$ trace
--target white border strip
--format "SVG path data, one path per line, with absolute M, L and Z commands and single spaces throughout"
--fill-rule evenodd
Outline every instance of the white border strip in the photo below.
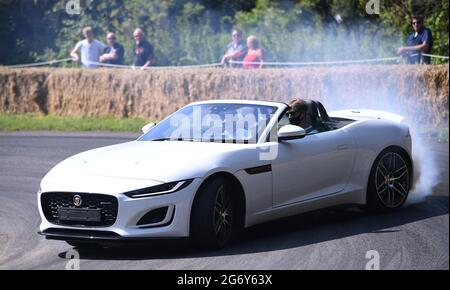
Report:
M 332 61 L 306 62 L 263 62 L 263 65 L 268 66 L 303 66 L 326 65 L 351 64 L 366 63 L 382 62 L 395 61 L 400 61 L 403 57 L 398 56 L 396 57 L 392 57 L 369 59 L 354 60 Z M 221 63 L 216 63 L 195 65 L 173 66 L 150 66 L 143 69 L 139 67 L 124 65 L 119 65 L 109 64 L 97 62 L 89 62 L 87 63 L 103 67 L 149 70 L 166 69 L 200 68 L 217 67 L 221 66 Z M 7 68 L 18 68 L 35 67 L 55 64 L 70 61 L 72 58 L 64 58 L 66 59 L 61 59 L 42 62 L 4 66 Z M 429 54 L 421 53 L 422 56 L 428 56 L 428 57 L 444 59 L 448 60 L 450 58 L 448 56 L 444 56 Z M 243 64 L 243 61 L 231 61 L 228 63 L 235 64 Z M 259 65 L 259 62 L 245 62 L 249 64 Z M 415 56 L 419 54 L 412 54 Z
M 57 63 L 66 62 L 71 60 L 71 58 L 66 58 L 64 59 L 54 60 L 42 62 L 32 63 L 26 64 L 22 64 L 6 66 L 8 68 L 17 68 L 32 67 L 48 65 L 56 64 Z
M 134 66 L 120 65 L 109 64 L 97 62 L 89 62 L 87 63 L 92 64 L 103 67 L 122 68 L 130 69 L 147 70 L 168 69 L 174 69 L 191 68 L 195 68 L 214 67 L 221 66 L 221 63 L 204 64 L 198 65 L 194 65 L 174 66 L 149 66 L 145 68 L 138 67 Z
M 319 65 L 342 64 L 347 64 L 366 63 L 373 62 L 394 61 L 398 61 L 402 58 L 400 57 L 391 57 L 387 58 L 367 59 L 358 60 L 338 61 L 333 61 L 311 62 L 263 62 L 263 65 L 276 66 L 298 66 L 315 65 Z M 235 64 L 242 64 L 245 62 L 239 61 L 230 61 L 230 63 Z M 246 64 L 253 64 L 258 65 L 261 63 L 259 62 L 246 62 Z
M 448 56 L 444 56 L 436 55 L 431 54 L 421 53 L 422 56 L 426 56 L 434 58 L 447 59 L 448 61 L 449 57 Z

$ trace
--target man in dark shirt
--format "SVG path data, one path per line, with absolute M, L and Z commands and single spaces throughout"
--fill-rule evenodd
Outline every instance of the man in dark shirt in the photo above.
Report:
M 138 28 L 134 31 L 133 36 L 135 40 L 134 55 L 134 61 L 133 63 L 135 67 L 139 67 L 143 69 L 153 64 L 154 64 L 154 48 L 145 38 L 143 30 Z
M 247 47 L 245 41 L 242 40 L 242 31 L 238 29 L 236 29 L 232 31 L 232 41 L 228 44 L 226 49 L 226 53 L 222 58 L 221 64 L 223 65 L 225 64 L 229 64 L 230 61 L 242 61 L 245 56 L 247 53 Z M 231 64 L 231 67 L 242 67 L 242 65 L 238 64 Z
M 124 47 L 120 44 L 116 42 L 116 37 L 114 33 L 110 32 L 107 35 L 107 41 L 108 45 L 104 50 L 104 54 L 100 57 L 100 61 L 107 64 L 118 65 L 123 65 L 124 61 Z
M 424 18 L 420 16 L 414 16 L 412 19 L 412 24 L 414 31 L 408 38 L 405 46 L 398 48 L 398 54 L 407 56 L 407 62 L 411 64 L 418 64 L 422 59 L 422 63 L 430 64 L 430 56 L 422 56 L 421 53 L 429 54 L 431 51 L 433 43 L 433 39 L 432 34 L 430 30 L 424 26 Z

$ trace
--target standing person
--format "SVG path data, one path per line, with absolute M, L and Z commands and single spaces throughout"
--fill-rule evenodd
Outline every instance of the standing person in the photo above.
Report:
M 263 64 L 263 59 L 264 53 L 262 49 L 260 47 L 258 39 L 254 36 L 250 35 L 247 39 L 247 45 L 248 51 L 246 55 L 243 60 L 243 67 L 247 69 L 262 68 Z
M 116 41 L 116 37 L 114 33 L 110 31 L 107 35 L 107 41 L 108 45 L 104 50 L 104 54 L 100 56 L 100 62 L 107 63 L 105 64 L 119 65 L 123 65 L 124 61 L 124 47 Z
M 134 54 L 135 52 L 133 65 L 142 69 L 144 69 L 150 65 L 154 64 L 154 48 L 145 38 L 144 31 L 140 28 L 136 28 L 133 34 L 135 41 Z
M 432 34 L 430 30 L 424 26 L 424 18 L 421 16 L 414 16 L 412 19 L 412 24 L 414 31 L 408 38 L 405 46 L 400 47 L 398 50 L 398 54 L 407 56 L 407 62 L 411 64 L 418 64 L 422 59 L 422 63 L 430 64 L 431 60 L 429 56 L 422 56 L 421 53 L 429 54 L 431 51 L 433 43 L 433 39 Z
M 79 53 L 81 53 L 81 62 L 84 68 L 97 68 L 99 60 L 100 60 L 100 56 L 103 52 L 106 46 L 105 44 L 95 39 L 94 40 L 92 29 L 91 27 L 84 27 L 83 30 L 83 34 L 85 38 L 84 40 L 78 42 L 75 47 L 70 54 L 74 62 L 79 62 L 80 58 Z
M 242 61 L 244 57 L 247 53 L 247 48 L 245 43 L 243 39 L 242 38 L 242 31 L 238 29 L 236 29 L 232 31 L 232 41 L 228 44 L 226 49 L 226 53 L 223 57 L 221 63 L 222 65 L 227 64 L 231 61 Z M 240 67 L 243 65 L 239 64 L 235 64 L 231 63 L 231 67 Z

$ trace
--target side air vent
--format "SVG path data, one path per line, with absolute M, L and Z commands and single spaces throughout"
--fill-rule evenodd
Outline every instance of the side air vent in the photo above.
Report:
M 167 216 L 169 211 L 169 207 L 167 205 L 166 207 L 162 207 L 160 208 L 154 209 L 148 212 L 143 216 L 141 218 L 137 223 L 136 225 L 141 226 L 141 225 L 156 226 L 161 226 L 166 225 L 171 222 L 169 220 L 168 223 L 160 224 L 161 223 L 167 219 Z M 173 211 L 172 211 L 168 214 L 172 214 L 170 215 L 173 216 Z

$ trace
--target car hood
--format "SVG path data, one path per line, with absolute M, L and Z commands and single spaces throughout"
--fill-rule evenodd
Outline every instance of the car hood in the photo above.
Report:
M 134 141 L 126 143 L 104 147 L 84 152 L 73 156 L 63 161 L 57 165 L 47 174 L 46 178 L 66 178 L 77 179 L 81 177 L 102 177 L 128 179 L 151 180 L 158 182 L 167 182 L 205 176 L 211 169 L 219 169 L 224 166 L 223 161 L 238 152 L 249 150 L 255 145 L 241 144 L 228 144 L 203 142 L 169 141 Z M 234 169 L 225 168 L 230 172 Z

